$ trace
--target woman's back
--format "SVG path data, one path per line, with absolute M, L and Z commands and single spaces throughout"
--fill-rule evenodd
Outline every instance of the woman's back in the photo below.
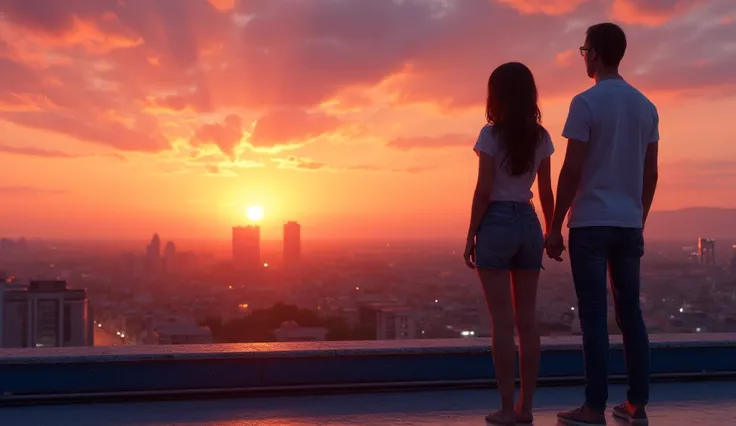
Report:
M 480 156 L 482 152 L 494 158 L 494 167 L 491 201 L 504 201 L 529 202 L 533 196 L 531 188 L 536 178 L 537 172 L 542 161 L 554 154 L 554 147 L 549 134 L 544 128 L 540 126 L 540 139 L 535 151 L 531 167 L 525 172 L 517 175 L 513 174 L 508 163 L 508 157 L 500 140 L 501 136 L 490 123 L 482 128 L 474 148 L 475 152 Z

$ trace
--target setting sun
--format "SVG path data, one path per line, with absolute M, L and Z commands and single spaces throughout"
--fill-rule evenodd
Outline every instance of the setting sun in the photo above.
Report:
M 249 220 L 254 221 L 252 222 L 257 222 L 263 219 L 264 213 L 263 208 L 260 206 L 251 206 L 247 208 L 246 214 Z

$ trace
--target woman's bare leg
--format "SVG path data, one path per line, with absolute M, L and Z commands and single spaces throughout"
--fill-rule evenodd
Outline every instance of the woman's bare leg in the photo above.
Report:
M 500 422 L 512 422 L 515 417 L 514 410 L 515 378 L 516 348 L 514 338 L 514 314 L 512 301 L 510 277 L 509 271 L 503 270 L 477 269 L 483 287 L 491 319 L 492 331 L 492 351 L 494 363 L 495 374 L 501 399 L 501 410 L 491 415 L 496 420 Z
M 536 309 L 537 291 L 540 272 L 536 270 L 516 270 L 511 273 L 513 286 L 513 302 L 515 314 L 515 321 L 519 336 L 519 350 L 521 385 L 521 391 L 516 410 L 520 418 L 524 420 L 531 419 L 533 404 L 533 397 L 536 385 L 540 361 L 540 338 L 536 315 Z

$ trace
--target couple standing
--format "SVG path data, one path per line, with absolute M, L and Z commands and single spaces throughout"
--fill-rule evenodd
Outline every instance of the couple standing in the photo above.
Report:
M 645 409 L 649 396 L 649 341 L 640 306 L 640 259 L 643 254 L 643 227 L 653 199 L 657 181 L 658 115 L 653 104 L 619 75 L 618 68 L 628 45 L 623 30 L 615 24 L 604 23 L 589 27 L 581 50 L 588 76 L 596 81 L 594 86 L 573 98 L 562 136 L 569 140 L 558 183 L 556 204 L 552 190 L 550 157 L 555 151 L 549 134 L 541 125 L 537 91 L 531 71 L 520 63 L 508 63 L 497 68 L 489 78 L 486 114 L 488 123 L 482 130 L 474 148 L 479 157 L 478 179 L 473 202 L 467 244 L 464 255 L 466 263 L 479 273 L 492 321 L 492 351 L 502 409 L 486 417 L 489 423 L 501 425 L 531 424 L 533 399 L 540 358 L 540 338 L 536 318 L 536 298 L 543 253 L 559 261 L 565 248 L 561 231 L 565 216 L 569 212 L 569 253 L 582 333 L 586 382 L 584 406 L 557 415 L 560 423 L 570 425 L 605 425 L 606 417 L 609 340 L 607 325 L 607 272 L 610 276 L 617 324 L 622 331 L 629 386 L 626 402 L 613 408 L 613 416 L 636 425 L 648 424 Z M 518 330 L 521 388 L 518 403 L 514 402 L 516 349 L 513 328 Z M 546 229 L 544 234 L 533 206 L 531 188 L 536 177 Z

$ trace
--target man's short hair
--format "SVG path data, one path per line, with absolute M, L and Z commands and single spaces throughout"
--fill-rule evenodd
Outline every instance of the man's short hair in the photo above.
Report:
M 611 23 L 601 23 L 589 27 L 586 33 L 586 40 L 589 48 L 593 49 L 600 58 L 605 66 L 610 67 L 618 67 L 624 56 L 627 46 L 626 36 L 622 28 L 615 24 Z

